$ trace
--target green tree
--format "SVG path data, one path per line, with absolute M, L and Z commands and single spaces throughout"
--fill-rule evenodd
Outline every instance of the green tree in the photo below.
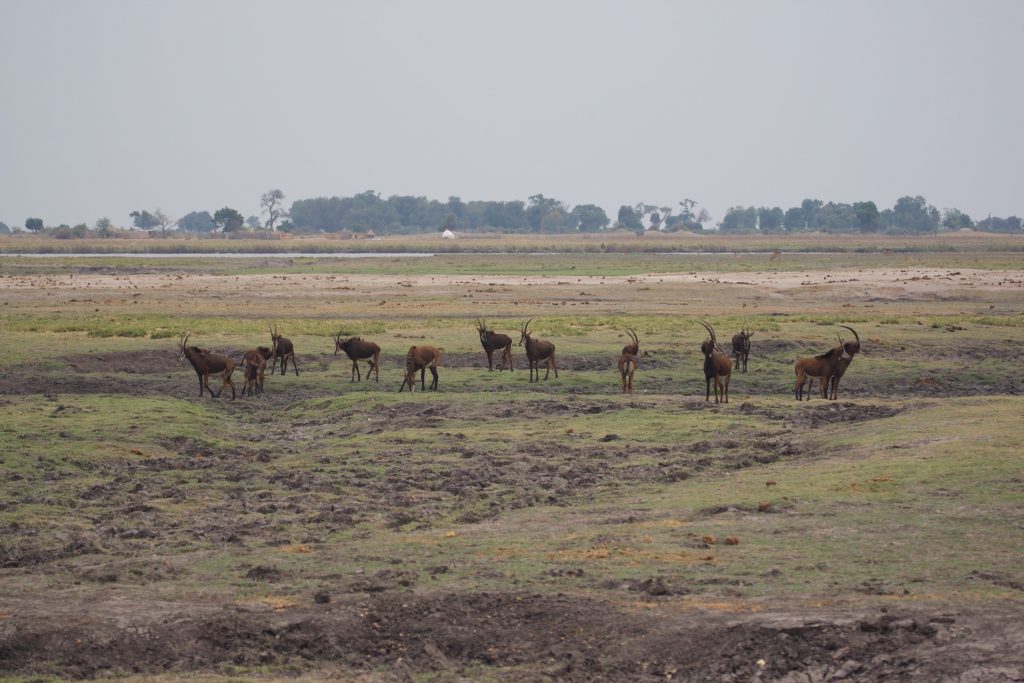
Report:
M 44 226 L 42 219 L 38 218 L 31 218 L 27 218 L 24 224 L 25 228 L 31 232 L 38 233 L 43 230 Z
M 643 232 L 644 228 L 642 223 L 641 216 L 638 216 L 634 208 L 623 204 L 618 211 L 617 220 L 617 225 L 636 232 Z
M 160 228 L 161 234 L 165 236 L 168 227 L 173 224 L 172 220 L 158 208 L 154 213 L 153 216 L 156 226 Z
M 287 213 L 283 207 L 283 203 L 285 196 L 283 192 L 279 189 L 275 189 L 265 192 L 261 197 L 260 204 L 262 208 L 262 213 L 267 216 L 267 226 L 271 231 L 275 231 L 275 225 L 277 221 L 287 217 Z
M 244 224 L 244 220 L 241 214 L 237 211 L 228 207 L 224 207 L 213 214 L 213 221 L 224 233 L 231 233 L 241 230 Z
M 130 212 L 129 216 L 133 219 L 133 225 L 138 229 L 147 231 L 158 227 L 160 224 L 157 217 L 153 214 L 145 210 L 137 211 Z
M 188 232 L 201 233 L 208 233 L 213 231 L 217 227 L 208 211 L 194 211 L 187 214 L 178 220 L 177 224 L 180 230 Z
M 457 196 L 449 196 L 446 206 L 447 212 L 455 217 L 457 227 L 465 227 L 467 222 L 467 205 Z M 454 230 L 454 228 L 445 228 L 450 229 Z
M 541 194 L 528 197 L 529 202 L 526 211 L 526 218 L 528 226 L 535 232 L 542 230 L 545 219 L 553 212 L 558 212 L 567 213 L 565 205 L 559 200 L 552 198 L 548 198 Z
M 978 222 L 976 227 L 980 231 L 1019 234 L 1022 230 L 1022 219 L 1016 216 L 1012 215 L 1006 218 L 995 217 L 991 216 Z
M 12 231 L 11 231 L 10 227 L 1 221 L 0 222 L 0 234 L 11 234 Z
M 261 223 L 259 218 L 255 215 L 251 215 L 245 219 L 245 224 L 248 228 L 252 229 L 256 229 L 261 227 Z
M 770 208 L 762 207 L 757 210 L 757 217 L 759 229 L 765 233 L 779 233 L 784 231 L 784 211 L 779 207 L 774 207 Z
M 101 237 L 110 237 L 114 232 L 114 227 L 108 217 L 102 217 L 97 219 L 94 225 L 94 229 L 97 235 Z
M 854 203 L 852 207 L 858 225 L 861 231 L 866 232 L 874 232 L 878 230 L 879 224 L 880 213 L 876 205 L 873 201 L 863 201 Z
M 818 209 L 817 228 L 827 232 L 854 232 L 858 227 L 858 220 L 852 204 L 829 202 Z
M 907 232 L 918 233 L 937 232 L 940 220 L 939 212 L 935 207 L 928 205 L 924 197 L 920 196 L 905 196 L 898 199 L 892 210 L 890 217 L 890 229 L 896 232 Z
M 602 208 L 592 204 L 585 204 L 583 205 L 578 205 L 573 209 L 572 213 L 576 220 L 581 232 L 596 232 L 606 229 L 610 222 L 610 220 L 606 213 Z
M 705 209 L 696 210 L 697 201 L 687 198 L 679 202 L 680 208 L 680 212 L 676 215 L 669 215 L 665 220 L 665 229 L 671 231 L 686 230 L 700 233 L 703 232 L 703 224 L 710 220 L 710 216 Z
M 805 225 L 807 230 L 817 230 L 822 228 L 820 213 L 823 203 L 821 200 L 813 199 L 804 199 L 801 204 L 801 210 Z
M 750 207 L 736 206 L 728 209 L 723 219 L 719 224 L 719 230 L 724 233 L 751 233 L 756 231 L 757 225 L 758 212 L 756 208 L 752 206 Z
M 579 223 L 575 215 L 561 207 L 553 209 L 543 216 L 541 223 L 541 231 L 545 233 L 559 233 L 574 232 L 578 230 Z
M 957 230 L 974 227 L 974 223 L 968 214 L 962 212 L 955 208 L 945 209 L 942 220 L 941 225 L 949 230 Z
M 792 207 L 786 210 L 783 221 L 783 225 L 786 230 L 792 232 L 806 229 L 807 224 L 801 207 Z

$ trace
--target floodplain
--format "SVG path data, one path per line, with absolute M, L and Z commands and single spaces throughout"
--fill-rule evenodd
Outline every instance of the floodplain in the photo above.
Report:
M 996 241 L 905 239 L 914 249 L 816 250 L 662 254 L 633 249 L 594 254 L 551 245 L 525 253 L 440 253 L 434 256 L 339 259 L 268 254 L 265 258 L 0 257 L 0 318 L 5 340 L 0 390 L 0 673 L 22 681 L 120 676 L 128 680 L 315 679 L 386 680 L 942 680 L 1016 680 L 1024 675 L 1024 472 L 1019 435 L 1024 406 L 1024 260 L 1020 237 Z M 200 397 L 192 367 L 175 362 L 179 338 L 234 357 L 269 340 L 270 323 L 295 342 L 300 374 L 268 375 L 261 398 Z M 555 344 L 560 377 L 530 384 L 522 348 L 513 345 L 514 372 L 489 372 L 476 332 L 477 317 L 518 341 L 521 323 Z M 862 345 L 833 400 L 794 401 L 793 362 L 852 336 L 839 323 L 857 329 Z M 754 331 L 748 373 L 733 372 L 728 405 L 704 401 L 700 318 L 713 324 L 723 345 L 744 325 Z M 443 347 L 439 392 L 398 393 L 405 352 L 418 343 Z M 336 332 L 373 339 L 382 347 L 380 381 L 350 382 L 350 361 L 332 353 Z M 635 395 L 622 396 L 615 367 L 629 326 L 641 341 Z

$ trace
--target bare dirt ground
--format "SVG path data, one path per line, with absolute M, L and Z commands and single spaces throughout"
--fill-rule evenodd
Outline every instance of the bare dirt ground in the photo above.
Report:
M 412 680 L 412 674 L 448 679 L 473 666 L 507 667 L 502 680 L 838 681 L 842 680 L 1019 681 L 1023 665 L 1018 648 L 1024 632 L 1017 610 L 986 610 L 982 615 L 959 609 L 930 612 L 901 608 L 870 612 L 766 611 L 745 615 L 675 608 L 671 598 L 652 596 L 642 612 L 605 601 L 572 596 L 505 593 L 414 595 L 382 589 L 375 593 L 329 600 L 307 607 L 276 611 L 267 607 L 97 602 L 88 607 L 80 603 L 8 600 L 0 648 L 6 669 L 88 678 L 117 670 L 134 673 L 215 669 L 229 662 L 239 667 L 329 663 L 379 669 L 385 679 Z
M 942 599 L 901 600 L 893 593 L 882 606 L 812 605 L 797 596 L 746 600 L 734 585 L 692 585 L 639 570 L 633 579 L 604 579 L 572 566 L 557 570 L 581 581 L 574 592 L 523 590 L 451 590 L 435 587 L 453 568 L 446 563 L 415 571 L 397 558 L 370 574 L 317 574 L 319 587 L 277 602 L 204 598 L 201 589 L 159 599 L 149 589 L 194 571 L 176 555 L 207 545 L 243 549 L 292 539 L 280 520 L 296 520 L 305 544 L 383 517 L 387 529 L 428 528 L 440 513 L 469 525 L 536 504 L 571 507 L 614 479 L 623 485 L 660 484 L 816 455 L 792 434 L 832 425 L 869 425 L 908 410 L 908 404 L 877 405 L 893 391 L 887 384 L 851 383 L 841 402 L 816 402 L 797 414 L 779 412 L 742 399 L 731 410 L 771 421 L 771 430 L 720 435 L 673 447 L 635 447 L 609 433 L 599 447 L 535 437 L 513 458 L 460 442 L 458 433 L 447 433 L 445 454 L 467 463 L 461 467 L 420 462 L 417 443 L 390 442 L 386 475 L 377 478 L 369 465 L 344 463 L 349 481 L 365 481 L 345 504 L 324 504 L 321 496 L 337 490 L 338 471 L 326 469 L 328 456 L 311 457 L 307 467 L 275 466 L 277 459 L 328 452 L 330 440 L 381 435 L 404 428 L 446 430 L 451 422 L 517 418 L 518 414 L 589 416 L 629 411 L 610 392 L 550 390 L 489 414 L 471 402 L 385 407 L 370 420 L 346 421 L 347 414 L 297 421 L 274 416 L 297 401 L 330 398 L 336 391 L 277 379 L 260 403 L 218 401 L 235 440 L 229 448 L 194 437 L 172 437 L 157 444 L 163 455 L 137 460 L 115 458 L 89 471 L 90 483 L 75 487 L 73 474 L 41 471 L 40 482 L 65 479 L 78 504 L 105 506 L 60 543 L 37 543 L 38 528 L 7 523 L 0 541 L 0 673 L 71 678 L 211 672 L 286 677 L 301 674 L 387 680 L 832 681 L 1024 681 L 1024 602 L 999 605 L 944 604 Z M 823 272 L 664 274 L 623 277 L 286 275 L 199 276 L 168 273 L 112 273 L 0 277 L 0 296 L 17 307 L 112 311 L 135 305 L 157 309 L 185 294 L 194 306 L 223 313 L 225 292 L 296 304 L 339 295 L 353 311 L 371 295 L 390 300 L 410 290 L 425 298 L 496 287 L 486 298 L 507 307 L 512 300 L 571 297 L 600 299 L 595 312 L 614 310 L 645 284 L 664 285 L 648 310 L 672 304 L 677 292 L 705 292 L 710 285 L 742 296 L 752 288 L 767 296 L 826 296 L 830 302 L 864 299 L 900 302 L 998 295 L 1011 304 L 1024 288 L 1024 272 L 917 268 Z M 67 409 L 60 396 L 189 396 L 196 390 L 194 375 L 164 350 L 143 349 L 94 353 L 69 348 L 54 356 L 6 367 L 0 373 L 0 406 L 42 395 L 54 416 Z M 925 379 L 901 387 L 903 400 L 1020 393 L 1021 376 L 1012 372 L 959 383 L 937 366 Z M 989 339 L 904 350 L 914 362 L 966 363 L 996 357 L 1014 368 L 1024 359 L 1020 339 Z M 152 504 L 154 499 L 187 505 L 195 494 L 185 482 L 231 487 L 229 500 L 171 519 Z M 759 362 L 786 363 L 805 349 L 802 343 L 763 333 Z M 692 367 L 692 350 L 654 348 L 644 358 L 644 371 Z M 270 587 L 297 578 L 269 561 L 246 564 L 243 580 Z M 347 366 L 326 352 L 300 354 L 304 373 L 332 372 L 347 380 Z M 608 358 L 579 352 L 563 356 L 559 365 L 568 372 L 605 371 Z M 480 352 L 446 352 L 445 368 L 480 368 Z M 24 510 L 47 502 L 41 493 L 0 502 L 0 511 Z M 1011 577 L 982 572 L 970 578 L 1024 591 Z M 677 380 L 666 377 L 645 385 L 651 394 L 678 392 Z M 677 409 L 718 413 L 720 409 L 686 396 Z M 485 509 L 476 503 L 497 486 L 512 491 Z M 264 496 L 266 470 L 288 495 Z M 872 349 L 882 357 L 899 346 L 881 338 Z M 608 286 L 608 298 L 578 294 Z M 402 356 L 384 355 L 382 365 L 397 367 Z M 697 514 L 710 516 L 735 510 L 709 508 Z

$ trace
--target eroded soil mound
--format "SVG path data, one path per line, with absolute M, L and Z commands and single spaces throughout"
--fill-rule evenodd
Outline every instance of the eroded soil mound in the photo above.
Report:
M 1004 611 L 984 615 L 910 612 L 831 615 L 769 613 L 744 615 L 663 609 L 632 610 L 589 599 L 562 595 L 481 593 L 416 596 L 409 593 L 391 593 L 337 601 L 319 592 L 309 607 L 278 610 L 231 605 L 215 607 L 153 605 L 123 613 L 108 605 L 91 611 L 89 620 L 63 618 L 72 605 L 2 605 L 17 615 L 8 615 L 0 634 L 0 672 L 83 677 L 123 672 L 147 673 L 207 670 L 229 665 L 246 667 L 287 666 L 294 672 L 336 664 L 354 670 L 400 669 L 404 676 L 500 665 L 506 678 L 531 681 L 542 675 L 562 680 L 786 680 L 938 680 L 963 675 L 962 680 L 1018 680 L 1024 669 L 1013 643 L 1024 637 L 1021 614 Z

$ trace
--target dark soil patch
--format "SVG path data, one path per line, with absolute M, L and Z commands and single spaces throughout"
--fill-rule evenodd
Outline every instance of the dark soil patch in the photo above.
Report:
M 901 412 L 901 409 L 887 406 L 866 405 L 837 401 L 831 401 L 808 405 L 792 416 L 792 422 L 798 426 L 807 426 L 812 428 L 835 423 L 858 422 L 891 417 Z
M 678 610 L 624 611 L 606 602 L 579 597 L 492 593 L 415 596 L 403 591 L 323 600 L 323 588 L 309 598 L 310 607 L 275 612 L 227 606 L 179 607 L 169 614 L 166 606 L 4 603 L 5 623 L 0 635 L 0 672 L 23 675 L 55 675 L 77 678 L 132 672 L 136 674 L 214 670 L 223 665 L 300 671 L 330 665 L 363 672 L 403 662 L 409 674 L 452 671 L 464 666 L 502 666 L 506 680 L 536 680 L 540 677 L 577 681 L 698 680 L 865 680 L 934 680 L 973 676 L 970 680 L 1011 680 L 1022 672 L 1015 646 L 1024 635 L 1020 610 L 1009 609 L 985 614 L 936 614 L 896 611 L 884 614 L 726 614 L 683 612 Z M 666 582 L 654 578 L 635 582 L 645 600 L 671 600 Z
M 176 352 L 172 347 L 165 351 L 155 351 L 151 350 L 122 352 L 108 352 L 100 354 L 77 354 L 61 358 L 74 373 L 111 373 L 115 372 L 130 374 L 164 374 L 192 368 L 186 365 L 182 366 L 176 362 Z

